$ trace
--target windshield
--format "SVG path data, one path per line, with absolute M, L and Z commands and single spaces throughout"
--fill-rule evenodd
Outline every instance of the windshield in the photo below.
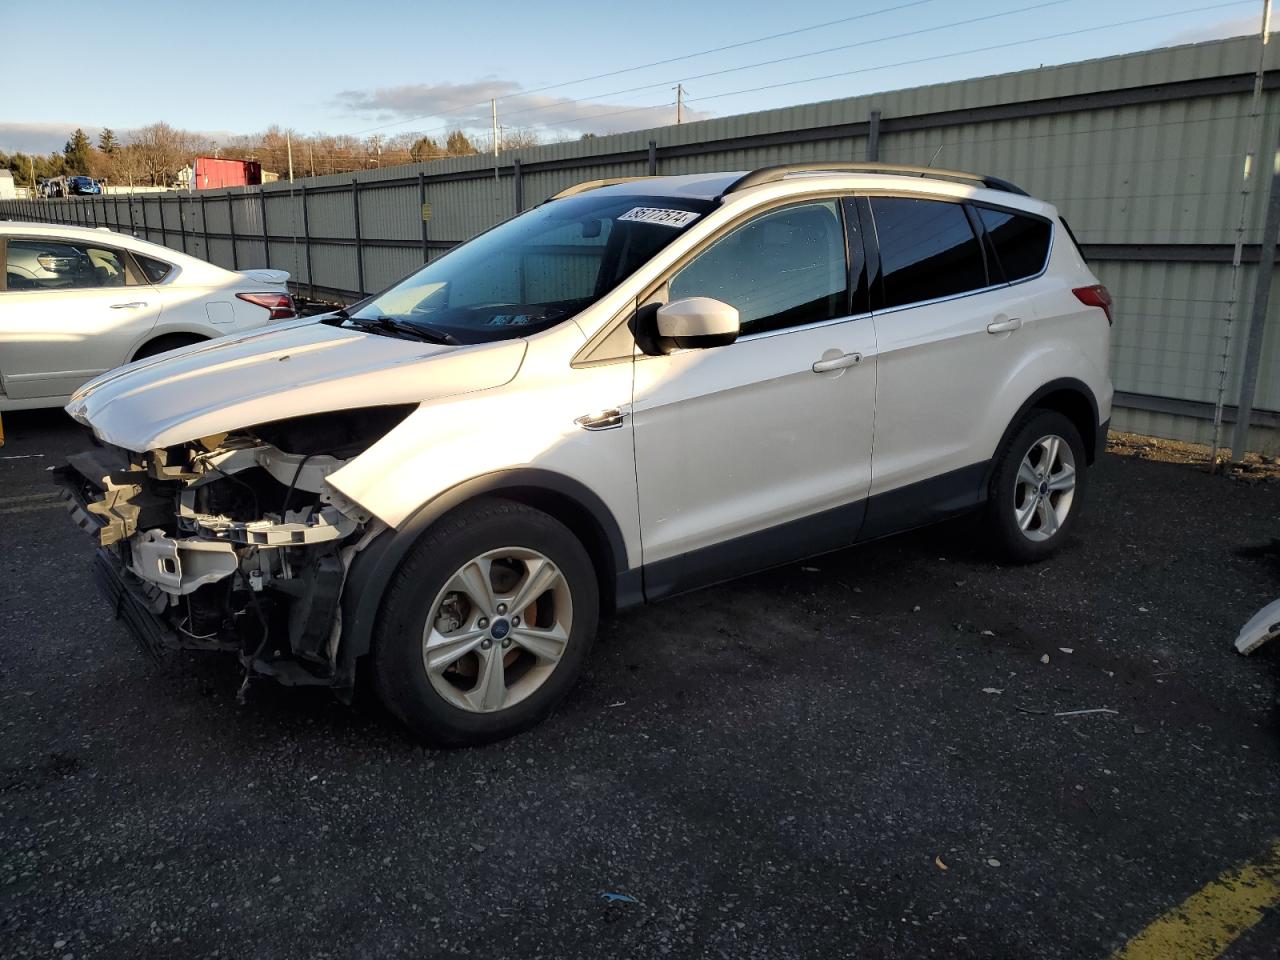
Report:
M 564 321 L 596 302 L 714 207 L 713 201 L 680 197 L 610 196 L 589 193 L 544 204 L 491 230 L 460 246 L 351 312 L 354 321 L 388 321 L 415 325 L 457 343 L 476 343 L 530 335 Z

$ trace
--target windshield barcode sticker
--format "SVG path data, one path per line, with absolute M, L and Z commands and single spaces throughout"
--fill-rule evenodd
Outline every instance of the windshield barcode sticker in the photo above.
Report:
M 699 217 L 700 213 L 674 209 L 642 207 L 636 207 L 616 219 L 620 221 L 630 221 L 663 225 L 681 229 L 691 223 Z

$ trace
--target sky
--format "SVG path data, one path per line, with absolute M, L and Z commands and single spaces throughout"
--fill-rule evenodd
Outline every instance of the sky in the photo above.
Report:
M 685 120 L 729 115 L 1257 32 L 1263 0 L 877 0 L 812 0 L 796 5 L 752 0 L 629 4 L 572 0 L 443 4 L 394 0 L 281 2 L 233 0 L 185 4 L 101 3 L 60 0 L 56 14 L 5 47 L 0 67 L 0 152 L 58 150 L 77 125 L 93 135 L 106 125 L 119 133 L 158 121 L 220 138 L 263 130 L 273 124 L 307 133 L 393 136 L 413 132 L 440 137 L 450 126 L 487 132 L 494 97 L 502 126 L 536 131 L 546 141 L 675 123 L 675 84 L 685 87 Z M 27 6 L 0 0 L 0 17 L 13 26 Z

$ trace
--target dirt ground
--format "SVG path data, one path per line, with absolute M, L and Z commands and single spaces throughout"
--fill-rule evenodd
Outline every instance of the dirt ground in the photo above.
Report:
M 964 520 L 830 555 L 631 612 L 603 624 L 586 675 L 554 718 L 529 734 L 479 750 L 428 751 L 376 709 L 344 707 L 325 694 L 256 683 L 240 705 L 235 661 L 194 656 L 162 670 L 143 659 L 90 586 L 88 541 L 63 513 L 46 471 L 82 441 L 61 415 L 6 415 L 9 441 L 0 454 L 0 957 L 370 957 L 1103 958 L 1225 871 L 1263 856 L 1280 836 L 1280 734 L 1275 707 L 1280 649 L 1241 658 L 1231 647 L 1241 623 L 1280 593 L 1280 485 L 1271 469 L 1214 477 L 1174 446 L 1119 436 L 1091 474 L 1082 520 L 1057 558 L 1031 567 L 991 563 L 975 525 Z M 1224 946 L 1228 960 L 1277 956 L 1280 916 L 1270 907 L 1259 924 Z

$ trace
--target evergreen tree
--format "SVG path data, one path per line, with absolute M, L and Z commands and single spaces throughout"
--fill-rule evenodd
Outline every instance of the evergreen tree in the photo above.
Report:
M 120 145 L 116 136 L 110 128 L 104 128 L 101 132 L 98 139 L 98 149 L 107 154 L 113 154 Z
M 75 174 L 87 174 L 89 170 L 91 143 L 89 139 L 82 129 L 77 128 L 72 137 L 65 145 L 63 153 L 68 171 Z
M 475 154 L 477 151 L 474 145 L 462 130 L 457 129 L 449 132 L 446 142 L 446 151 L 451 156 L 461 156 Z

